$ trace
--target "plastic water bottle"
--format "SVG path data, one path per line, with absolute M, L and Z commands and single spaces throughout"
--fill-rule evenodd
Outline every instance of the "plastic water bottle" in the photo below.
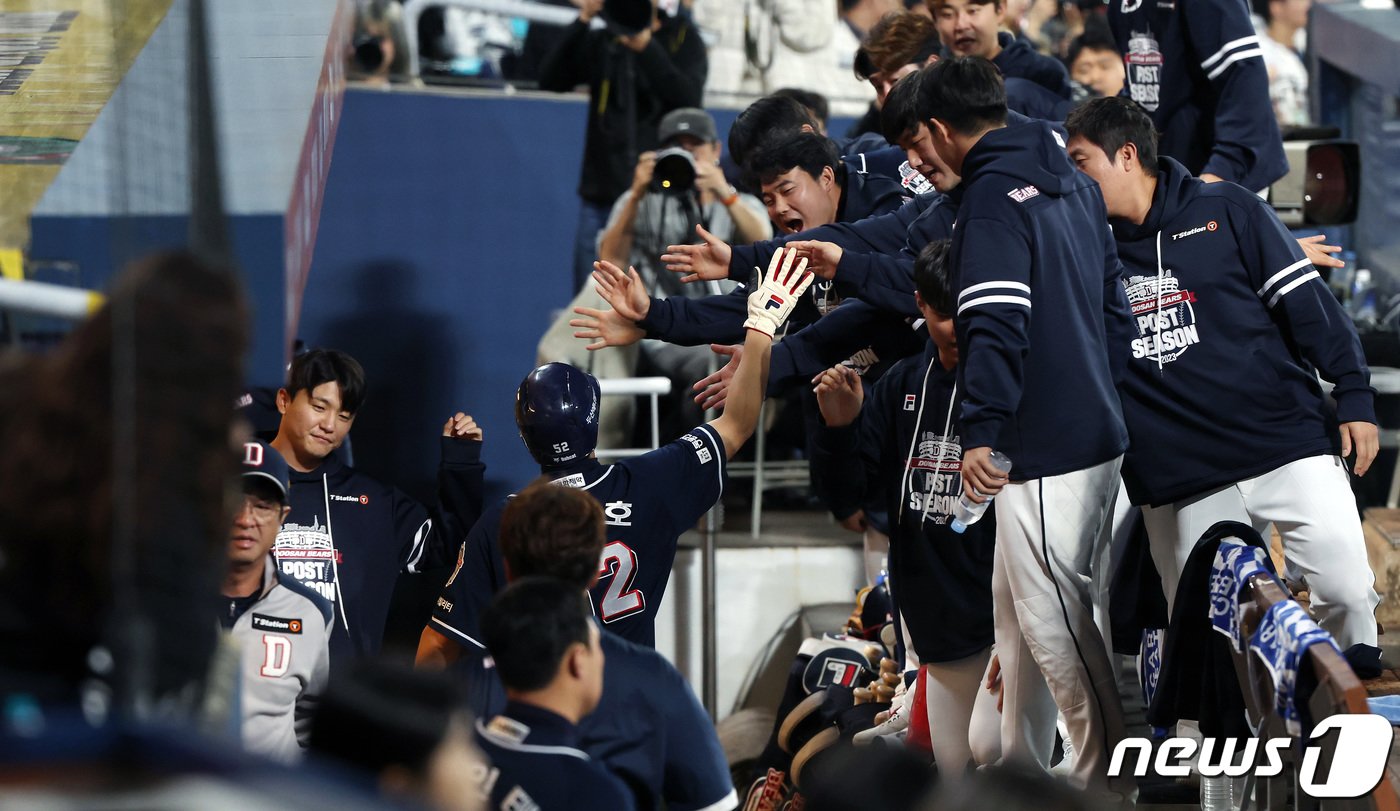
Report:
M 1201 799 L 1200 803 L 1201 811 L 1234 811 L 1240 803 L 1236 802 L 1234 781 L 1230 777 L 1223 775 L 1209 777 L 1201 776 Z
M 965 491 L 955 505 L 953 518 L 950 525 L 954 532 L 963 533 L 968 526 L 980 520 L 990 504 L 992 499 L 988 497 L 981 504 L 972 502 Z M 998 451 L 992 451 L 990 458 L 992 464 L 997 470 L 1008 474 L 1012 467 L 1012 462 L 1010 458 Z

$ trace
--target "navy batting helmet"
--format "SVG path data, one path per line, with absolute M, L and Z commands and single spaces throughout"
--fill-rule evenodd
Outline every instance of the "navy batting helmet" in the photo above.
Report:
M 527 375 L 517 391 L 516 406 L 516 420 L 521 438 L 536 461 L 546 470 L 572 466 L 589 455 L 596 448 L 598 432 L 600 392 L 597 380 L 591 375 L 568 364 L 555 362 L 540 366 Z

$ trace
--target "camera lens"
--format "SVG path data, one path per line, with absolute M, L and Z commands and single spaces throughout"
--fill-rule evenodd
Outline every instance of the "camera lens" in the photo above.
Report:
M 653 171 L 652 188 L 657 191 L 665 193 L 684 193 L 694 188 L 696 173 L 694 159 L 688 151 L 677 146 L 658 151 Z

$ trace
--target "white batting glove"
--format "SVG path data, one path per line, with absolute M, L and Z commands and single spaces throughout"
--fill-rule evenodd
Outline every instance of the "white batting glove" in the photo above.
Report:
M 748 298 L 748 318 L 744 324 L 745 328 L 761 332 L 772 338 L 782 326 L 803 294 L 814 279 L 814 275 L 806 271 L 807 258 L 798 259 L 798 252 L 790 249 L 780 249 L 772 258 L 767 272 Z

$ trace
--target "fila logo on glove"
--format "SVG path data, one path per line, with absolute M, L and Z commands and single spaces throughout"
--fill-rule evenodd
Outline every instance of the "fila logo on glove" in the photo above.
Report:
M 783 299 L 776 295 L 771 295 L 764 308 L 769 310 L 776 309 L 782 307 L 784 303 Z

